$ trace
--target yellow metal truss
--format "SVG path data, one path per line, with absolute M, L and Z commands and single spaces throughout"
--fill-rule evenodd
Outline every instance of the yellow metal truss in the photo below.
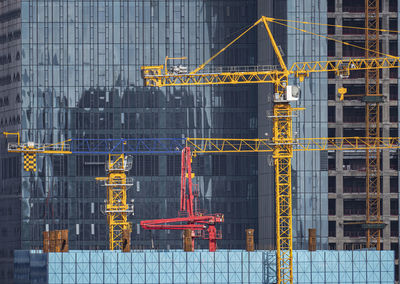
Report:
M 383 225 L 381 218 L 380 205 L 380 151 L 377 149 L 368 149 L 366 152 L 366 248 L 372 248 L 381 249 L 381 225 Z M 366 127 L 366 134 L 367 138 L 380 138 L 380 107 L 379 100 L 371 101 L 367 97 L 376 97 L 381 96 L 379 84 L 379 68 L 372 68 L 365 71 L 365 89 L 367 98 L 365 107 L 366 111 L 365 117 Z M 365 0 L 365 25 L 368 29 L 365 30 L 365 44 L 366 50 L 365 55 L 366 59 L 379 55 L 379 0 Z
M 142 75 L 146 86 L 153 86 L 157 87 L 172 86 L 209 85 L 243 84 L 262 83 L 266 83 L 281 84 L 287 81 L 287 76 L 294 76 L 298 78 L 302 81 L 312 73 L 333 72 L 339 76 L 348 76 L 350 71 L 361 70 L 368 70 L 372 68 L 384 69 L 391 68 L 398 68 L 400 62 L 400 58 L 396 57 L 385 57 L 381 58 L 376 58 L 346 59 L 325 61 L 305 62 L 296 62 L 287 70 L 277 70 L 279 69 L 268 70 L 264 69 L 273 69 L 269 67 L 263 68 L 263 66 L 257 67 L 246 67 L 247 71 L 235 71 L 234 67 L 231 71 L 227 71 L 215 73 L 213 71 L 201 73 L 173 74 L 162 74 L 163 66 L 142 66 Z
M 24 143 L 20 143 L 18 140 L 18 143 L 8 143 L 8 152 L 17 153 L 35 153 L 52 154 L 73 154 L 70 150 L 70 144 L 68 144 L 72 141 L 70 139 L 56 143 L 48 144 L 41 144 L 30 142 Z
M 129 214 L 133 214 L 133 204 L 127 204 L 127 188 L 132 185 L 127 181 L 126 173 L 131 167 L 124 154 L 119 154 L 115 155 L 111 154 L 110 153 L 106 168 L 107 170 L 108 176 L 104 178 L 97 178 L 97 180 L 102 180 L 107 188 L 107 201 L 104 212 L 106 214 L 109 227 L 109 250 L 122 250 L 123 246 L 123 231 L 127 230 L 131 233 L 131 224 L 127 218 Z
M 273 125 L 273 137 L 274 149 L 273 153 L 275 173 L 275 191 L 276 204 L 277 256 L 277 273 L 279 283 L 293 283 L 293 273 L 292 268 L 293 264 L 292 249 L 292 202 L 291 179 L 291 160 L 293 156 L 292 118 L 292 108 L 287 102 L 283 104 L 275 104 L 274 108 Z
M 239 153 L 262 152 L 272 152 L 274 157 L 276 204 L 277 252 L 277 269 L 278 283 L 293 283 L 293 273 L 292 268 L 293 262 L 292 251 L 293 247 L 292 240 L 292 203 L 291 180 L 291 159 L 295 151 L 335 151 L 339 150 L 352 151 L 364 151 L 368 149 L 400 149 L 400 137 L 388 137 L 384 138 L 380 137 L 375 138 L 357 137 L 325 138 L 307 138 L 293 139 L 292 134 L 292 112 L 298 109 L 291 108 L 289 104 L 277 104 L 274 108 L 273 125 L 274 139 L 236 139 L 196 138 L 186 138 L 186 145 L 192 148 L 194 154 L 201 153 Z
M 20 138 L 19 133 L 10 133 L 4 132 L 5 136 L 12 135 L 16 135 L 18 138 L 18 143 L 8 143 L 8 152 L 13 153 L 24 153 L 24 171 L 36 171 L 36 159 L 37 153 L 48 154 L 71 154 L 69 142 L 72 140 L 66 140 L 58 143 L 48 144 L 39 144 L 31 142 L 25 143 L 20 143 Z
M 105 205 L 104 212 L 106 214 L 109 227 L 109 250 L 122 250 L 122 239 L 124 229 L 131 233 L 131 224 L 127 220 L 127 216 L 134 213 L 133 204 L 127 204 L 127 188 L 132 185 L 128 180 L 125 173 L 130 169 L 131 164 L 124 154 L 110 154 L 106 165 L 108 176 L 95 179 L 103 182 L 107 189 L 107 200 Z M 72 140 L 66 140 L 58 143 L 50 144 L 39 144 L 30 142 L 26 143 L 20 143 L 19 133 L 3 133 L 6 135 L 18 135 L 18 143 L 8 143 L 8 152 L 15 153 L 24 153 L 24 171 L 36 171 L 36 156 L 38 153 L 43 154 L 71 154 L 69 142 Z
M 349 151 L 353 151 L 358 150 L 363 151 L 367 149 L 400 149 L 400 137 L 381 137 L 377 138 L 357 137 L 336 137 L 334 138 L 297 138 L 292 140 L 293 150 L 294 152 L 303 151 L 327 151 L 325 150 L 336 151 L 342 150 Z M 190 147 L 195 154 L 200 153 L 234 153 L 267 152 L 273 152 L 276 144 L 272 139 L 253 139 L 209 138 L 186 138 L 186 145 Z

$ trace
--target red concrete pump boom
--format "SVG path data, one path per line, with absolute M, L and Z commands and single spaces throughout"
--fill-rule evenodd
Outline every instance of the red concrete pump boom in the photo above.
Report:
M 182 151 L 181 160 L 181 196 L 180 209 L 182 212 L 186 211 L 188 216 L 194 216 L 194 206 L 193 202 L 194 198 L 192 187 L 193 189 L 192 179 L 195 175 L 192 173 L 191 162 L 191 155 L 189 147 L 185 147 Z M 187 192 L 186 192 L 186 184 L 187 186 Z
M 209 240 L 209 251 L 216 251 L 217 247 L 216 239 L 222 239 L 221 231 L 216 230 L 216 224 L 224 222 L 224 215 L 219 213 L 215 214 L 205 214 L 200 212 L 199 208 L 195 208 L 194 203 L 196 196 L 193 186 L 192 178 L 194 177 L 194 173 L 192 173 L 191 160 L 192 159 L 189 147 L 185 147 L 182 151 L 181 170 L 181 183 L 180 206 L 180 212 L 181 217 L 166 219 L 144 220 L 140 222 L 142 228 L 150 230 L 179 230 L 192 229 L 192 247 L 194 251 L 194 238 L 200 238 Z

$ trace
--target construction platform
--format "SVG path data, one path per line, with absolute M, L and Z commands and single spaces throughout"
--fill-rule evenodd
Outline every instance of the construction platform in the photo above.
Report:
M 44 253 L 37 251 L 20 250 L 15 252 L 14 265 L 14 284 L 32 283 L 179 283 L 276 283 L 276 274 L 275 251 L 268 251 L 264 250 L 249 252 L 242 250 L 219 250 L 215 252 L 209 252 L 205 250 L 198 250 L 194 252 L 184 252 L 179 250 L 157 251 L 152 250 L 134 251 L 127 253 L 116 251 L 76 250 L 65 253 Z M 394 283 L 394 251 L 319 251 L 311 252 L 303 251 L 293 251 L 294 263 L 293 267 L 294 277 L 294 283 Z

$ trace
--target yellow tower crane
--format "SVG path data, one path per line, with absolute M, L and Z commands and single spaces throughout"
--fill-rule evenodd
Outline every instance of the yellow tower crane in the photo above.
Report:
M 292 230 L 292 201 L 291 178 L 291 160 L 293 156 L 293 150 L 294 141 L 292 133 L 292 113 L 298 109 L 291 107 L 290 103 L 299 100 L 297 86 L 288 86 L 288 78 L 294 76 L 301 82 L 312 73 L 329 72 L 335 72 L 337 76 L 348 77 L 351 70 L 364 70 L 390 68 L 398 68 L 400 60 L 398 57 L 388 56 L 377 58 L 349 59 L 311 62 L 298 62 L 287 68 L 269 27 L 269 23 L 283 24 L 274 19 L 263 16 L 226 46 L 192 72 L 181 72 L 179 68 L 171 68 L 172 72 L 162 72 L 168 68 L 162 65 L 156 66 L 141 66 L 141 72 L 146 86 L 152 86 L 156 87 L 171 86 L 214 85 L 268 83 L 274 84 L 273 131 L 272 143 L 273 147 L 272 151 L 274 160 L 276 204 L 276 217 L 277 269 L 277 283 L 293 283 Z M 206 65 L 253 28 L 262 23 L 266 30 L 281 68 L 275 68 L 260 66 L 247 67 L 242 70 L 220 71 L 216 70 L 204 71 Z M 382 141 L 377 137 L 370 137 L 366 143 L 371 145 L 370 141 Z M 341 88 L 340 93 L 342 99 L 347 90 Z
M 125 243 L 130 243 L 131 224 L 127 219 L 128 215 L 134 213 L 134 205 L 127 202 L 127 190 L 132 184 L 132 179 L 126 177 L 126 173 L 132 166 L 132 161 L 122 153 L 117 154 L 108 154 L 108 159 L 106 163 L 106 167 L 107 177 L 100 177 L 95 180 L 102 181 L 107 190 L 107 198 L 106 203 L 102 209 L 103 213 L 107 216 L 107 220 L 109 228 L 109 250 L 124 250 L 124 236 L 129 236 Z M 88 145 L 93 142 L 98 143 L 96 140 L 85 140 L 71 139 L 56 143 L 43 145 L 31 142 L 25 143 L 20 143 L 20 134 L 4 132 L 5 136 L 13 135 L 17 135 L 17 143 L 9 143 L 8 148 L 8 152 L 15 153 L 24 153 L 24 171 L 36 171 L 36 157 L 38 153 L 43 154 L 68 154 L 79 153 L 86 154 L 90 153 L 95 154 L 95 150 L 91 151 L 90 146 L 84 146 L 81 150 L 75 151 L 73 145 L 82 142 L 81 145 Z
M 129 204 L 127 202 L 127 189 L 133 185 L 133 181 L 131 178 L 127 178 L 126 174 L 132 167 L 132 161 L 129 156 L 123 154 L 109 154 L 106 166 L 107 177 L 99 177 L 95 179 L 103 182 L 107 189 L 107 202 L 103 209 L 103 213 L 106 214 L 109 227 L 109 250 L 121 250 L 126 251 L 128 250 L 127 246 L 131 239 L 124 240 L 123 236 L 126 235 L 130 236 L 132 230 L 130 221 L 128 222 L 128 214 L 134 214 L 134 207 L 133 203 Z

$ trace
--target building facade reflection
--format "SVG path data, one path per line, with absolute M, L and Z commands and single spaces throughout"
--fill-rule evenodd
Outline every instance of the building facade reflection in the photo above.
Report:
M 201 137 L 257 137 L 257 95 L 255 87 L 247 86 L 235 87 L 144 88 L 140 76 L 140 65 L 161 64 L 166 56 L 188 56 L 188 60 L 182 63 L 193 69 L 230 41 L 240 29 L 256 19 L 253 1 L 241 2 L 231 1 L 22 1 L 22 141 L 53 142 L 73 137 L 78 138 Z M 104 175 L 104 156 L 39 156 L 36 174 L 22 172 L 22 248 L 41 247 L 41 233 L 47 227 L 51 229 L 68 228 L 70 232 L 70 249 L 103 249 L 107 248 L 106 219 L 98 211 L 105 198 L 105 189 L 95 184 L 94 177 Z M 204 156 L 195 159 L 194 164 L 199 183 L 202 206 L 209 212 L 225 212 L 226 220 L 223 226 L 224 240 L 218 244 L 222 248 L 238 248 L 243 246 L 245 227 L 256 228 L 257 212 L 256 156 Z M 175 217 L 178 212 L 180 162 L 177 156 L 155 156 L 134 156 L 134 168 L 129 173 L 135 180 L 135 186 L 129 191 L 128 199 L 135 199 L 135 216 L 130 217 L 133 223 L 132 244 L 138 248 L 177 248 L 181 246 L 180 232 L 142 231 L 137 224 L 143 219 Z M 254 33 L 216 60 L 215 64 L 246 65 L 256 64 L 256 34 Z

